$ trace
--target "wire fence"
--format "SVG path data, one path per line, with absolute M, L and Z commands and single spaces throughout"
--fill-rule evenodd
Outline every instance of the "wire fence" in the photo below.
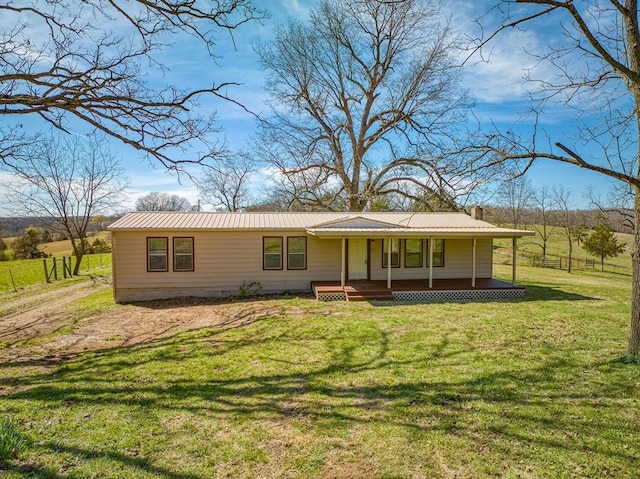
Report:
M 601 271 L 619 274 L 632 274 L 631 264 L 614 263 L 605 261 L 603 265 L 599 259 L 582 256 L 572 256 L 571 261 L 571 270 L 578 270 Z M 524 251 L 517 251 L 517 264 L 530 266 L 551 268 L 563 270 L 569 270 L 569 256 L 549 255 L 544 256 Z M 502 248 L 494 252 L 493 262 L 496 264 L 512 264 L 512 251 Z
M 0 293 L 15 292 L 24 287 L 57 281 L 72 277 L 75 270 L 76 262 L 75 257 L 71 256 L 64 257 L 52 257 L 40 259 L 0 262 Z M 83 256 L 78 272 L 80 274 L 86 273 L 111 267 L 111 253 L 103 253 Z

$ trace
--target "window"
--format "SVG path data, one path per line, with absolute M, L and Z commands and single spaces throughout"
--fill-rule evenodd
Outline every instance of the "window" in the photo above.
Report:
M 288 258 L 287 269 L 306 269 L 306 237 L 287 237 L 287 252 Z
M 168 262 L 167 258 L 168 252 L 168 238 L 164 237 L 149 237 L 147 240 L 147 270 L 151 272 L 168 271 Z
M 194 241 L 192 237 L 175 237 L 173 240 L 173 257 L 174 261 L 173 265 L 174 271 L 194 271 Z
M 263 269 L 268 270 L 279 270 L 283 269 L 282 262 L 282 257 L 283 241 L 282 237 L 263 237 Z
M 418 268 L 423 266 L 423 241 L 420 239 L 405 239 L 405 247 L 404 251 L 405 255 L 405 262 L 404 264 L 405 268 Z
M 395 268 L 400 266 L 400 256 L 399 252 L 400 248 L 400 238 L 391 238 L 391 267 Z M 383 250 L 382 267 L 387 269 L 388 249 L 389 243 L 387 240 L 383 240 Z
M 440 267 L 444 266 L 444 239 L 434 239 L 433 242 L 433 267 Z M 427 267 L 429 264 L 429 258 L 427 255 Z

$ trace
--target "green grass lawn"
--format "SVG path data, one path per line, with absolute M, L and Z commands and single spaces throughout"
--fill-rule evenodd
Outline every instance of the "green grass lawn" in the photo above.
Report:
M 618 241 L 626 245 L 625 251 L 619 255 L 605 260 L 605 271 L 631 275 L 631 261 L 630 250 L 633 240 L 632 235 L 620 233 L 616 233 Z M 534 261 L 540 261 L 542 255 L 541 240 L 538 233 L 534 236 L 521 238 L 518 242 L 518 262 L 530 266 Z M 551 230 L 547 243 L 547 256 L 551 259 L 563 258 L 563 269 L 566 269 L 566 263 L 568 256 L 568 241 L 559 227 Z M 580 246 L 574 243 L 572 257 L 573 269 L 585 269 L 585 262 L 586 258 L 595 260 L 595 265 L 586 269 L 595 270 L 601 270 L 600 259 L 590 255 Z M 508 263 L 512 260 L 511 245 L 511 239 L 494 239 L 494 262 Z M 535 227 L 529 226 L 520 228 L 535 231 Z
M 5 478 L 265 478 L 596 477 L 637 478 L 640 461 L 640 365 L 624 357 L 628 332 L 630 280 L 628 276 L 593 272 L 570 274 L 563 271 L 520 267 L 519 280 L 528 287 L 527 297 L 518 301 L 417 304 L 319 302 L 306 298 L 263 299 L 265 309 L 277 303 L 280 313 L 231 330 L 204 329 L 134 347 L 90 353 L 47 367 L 36 361 L 0 363 L 0 410 L 7 414 L 27 446 L 19 458 L 6 461 L 3 473 Z M 104 308 L 109 296 L 103 294 L 94 301 L 83 300 L 83 311 Z M 497 266 L 498 276 L 510 277 L 510 267 Z
M 19 289 L 38 284 L 46 283 L 45 269 L 43 263 L 43 259 L 33 259 L 31 260 L 21 260 L 0 262 L 0 294 L 12 292 Z M 111 270 L 111 253 L 85 255 L 82 260 L 80 271 L 81 275 L 86 273 L 98 271 L 109 274 Z M 57 257 L 57 269 L 59 281 L 63 279 L 63 274 L 62 259 Z M 51 276 L 52 258 L 47 258 L 47 269 Z

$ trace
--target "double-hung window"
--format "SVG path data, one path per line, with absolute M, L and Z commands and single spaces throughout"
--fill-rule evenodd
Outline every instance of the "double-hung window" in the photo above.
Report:
M 444 266 L 444 239 L 433 239 L 433 267 L 440 267 Z M 429 264 L 429 256 L 427 256 L 427 267 Z
M 263 269 L 268 270 L 279 270 L 283 269 L 283 237 L 263 237 Z
M 423 266 L 423 243 L 422 239 L 406 239 L 405 242 L 404 257 L 405 255 L 404 264 L 405 268 L 419 268 Z
M 164 237 L 149 237 L 147 240 L 147 270 L 150 272 L 163 272 L 168 271 L 168 238 Z
M 400 238 L 391 238 L 391 267 L 396 268 L 400 266 Z M 382 267 L 387 269 L 388 263 L 389 241 L 383 238 L 383 250 Z
M 291 270 L 298 269 L 306 269 L 306 237 L 287 237 L 287 269 Z
M 174 271 L 194 271 L 194 241 L 192 237 L 173 237 L 173 257 L 174 261 L 173 263 Z

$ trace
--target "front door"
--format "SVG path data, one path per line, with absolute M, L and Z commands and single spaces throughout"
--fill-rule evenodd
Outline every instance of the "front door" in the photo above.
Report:
M 368 239 L 355 238 L 357 239 L 348 239 L 348 249 L 347 253 L 348 259 L 348 280 L 364 280 L 368 279 Z

